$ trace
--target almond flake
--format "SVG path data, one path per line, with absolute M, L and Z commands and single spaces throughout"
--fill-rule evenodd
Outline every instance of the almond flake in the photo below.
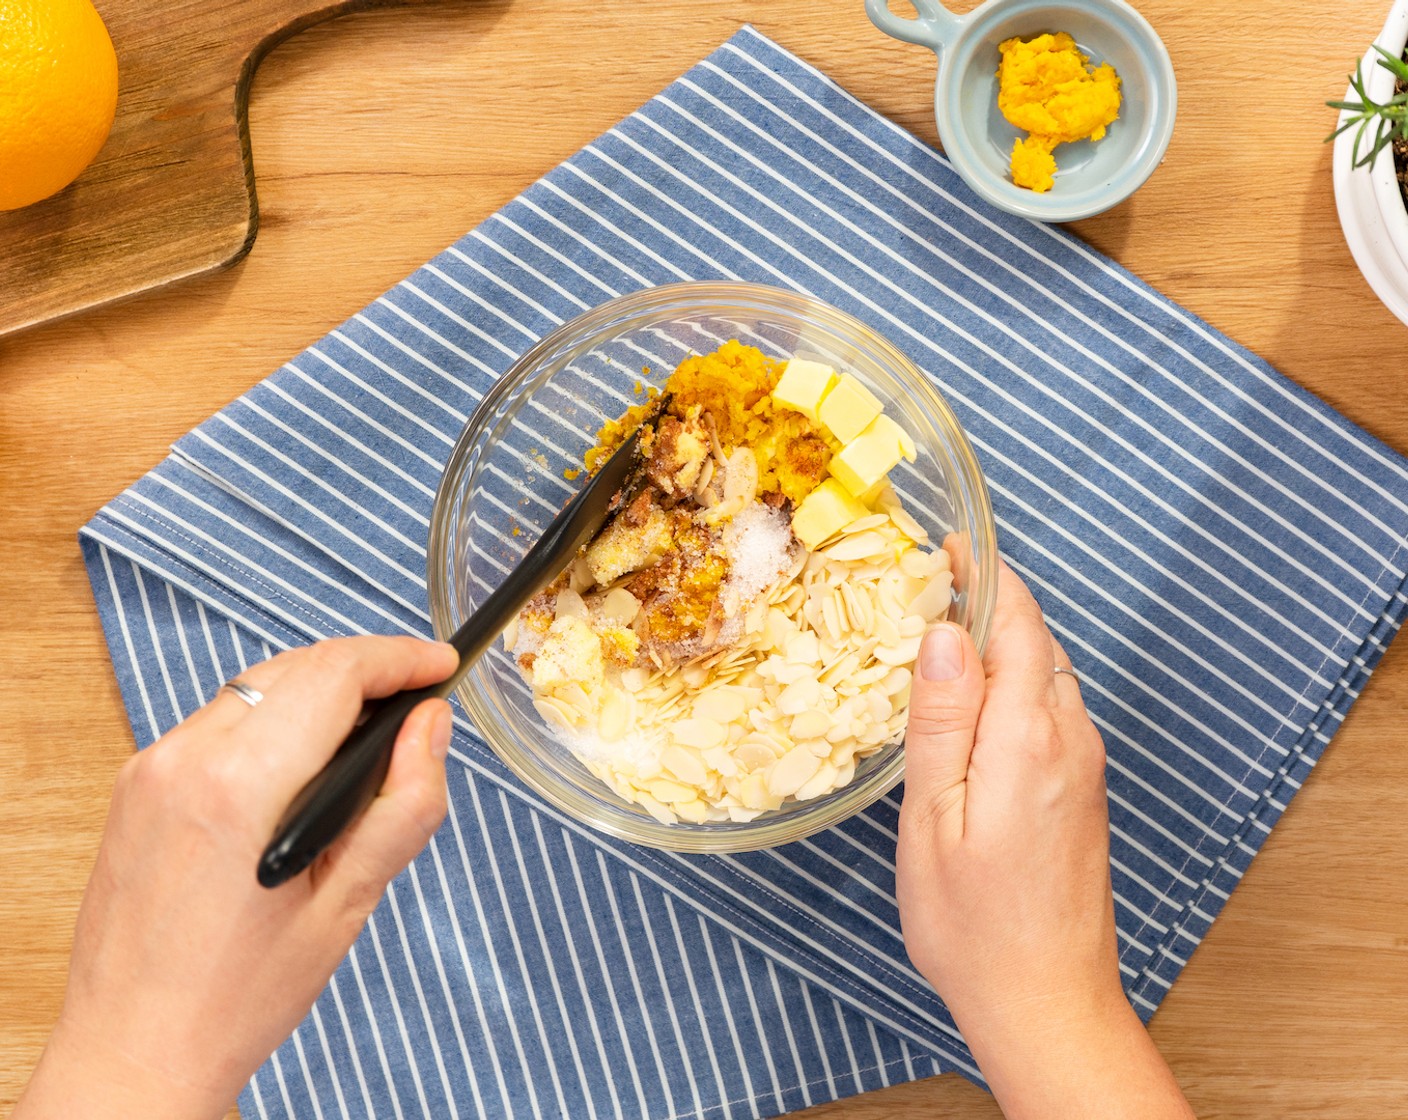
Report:
M 841 535 L 852 535 L 885 525 L 890 519 L 890 515 L 885 513 L 877 513 L 858 518 L 840 529 Z
M 923 617 L 917 614 L 910 614 L 901 619 L 899 625 L 899 631 L 902 637 L 906 639 L 923 636 L 927 623 Z
M 794 716 L 789 726 L 789 731 L 794 740 L 799 741 L 824 736 L 831 726 L 831 718 L 826 712 L 815 709 L 808 709 Z
M 828 760 L 823 760 L 816 773 L 813 777 L 796 790 L 794 795 L 798 801 L 808 801 L 827 793 L 836 788 L 837 768 Z
M 808 749 L 798 746 L 776 761 L 767 773 L 767 789 L 776 796 L 783 797 L 792 795 L 814 775 L 819 768 L 821 760 Z
M 861 560 L 875 555 L 885 549 L 889 543 L 878 531 L 871 530 L 850 536 L 844 537 L 826 550 L 825 554 L 828 559 L 834 561 L 846 561 Z
M 929 539 L 929 534 L 911 515 L 900 506 L 896 504 L 887 511 L 890 519 L 903 534 L 919 544 L 926 544 Z
M 695 786 L 702 786 L 708 781 L 709 772 L 699 755 L 683 746 L 672 745 L 664 748 L 660 753 L 661 762 L 679 781 Z
M 678 823 L 678 818 L 672 810 L 647 793 L 637 792 L 632 799 L 643 808 L 660 823 L 668 825 Z
M 816 705 L 821 696 L 821 686 L 815 678 L 803 678 L 788 685 L 779 696 L 777 702 L 778 710 L 784 714 L 794 716 Z
M 569 587 L 564 589 L 558 593 L 555 603 L 555 618 L 575 617 L 587 620 L 590 616 L 587 606 L 581 595 Z
M 927 622 L 933 622 L 947 612 L 952 600 L 951 592 L 952 574 L 947 571 L 940 571 L 931 578 L 920 592 L 910 599 L 908 606 L 910 612 L 920 616 Z
M 725 726 L 713 720 L 700 718 L 691 718 L 675 721 L 670 728 L 670 736 L 677 744 L 702 750 L 719 745 L 726 740 Z
M 895 645 L 877 647 L 874 653 L 877 660 L 889 666 L 911 665 L 917 657 L 921 641 L 921 637 L 907 638 Z
M 672 806 L 680 819 L 690 823 L 703 824 L 711 818 L 710 809 L 704 802 L 696 798 L 695 800 L 676 804 Z
M 814 666 L 820 656 L 818 639 L 815 632 L 799 632 L 788 639 L 785 648 L 785 655 L 788 661 L 794 665 Z
M 745 708 L 743 697 L 733 690 L 715 688 L 701 693 L 695 702 L 693 710 L 695 716 L 724 725 L 731 724 L 743 715 Z

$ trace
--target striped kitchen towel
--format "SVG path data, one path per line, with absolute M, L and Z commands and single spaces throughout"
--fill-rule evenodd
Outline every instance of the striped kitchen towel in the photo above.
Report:
M 490 384 L 535 340 L 571 316 L 625 291 L 676 280 L 737 277 L 809 293 L 862 318 L 903 348 L 955 407 L 989 478 L 1004 555 L 1032 587 L 1083 677 L 1085 697 L 1108 746 L 1113 873 L 1123 985 L 1141 1016 L 1151 1015 L 1342 720 L 1405 613 L 1408 464 L 1251 355 L 1068 234 L 990 210 L 964 187 L 941 156 L 767 38 L 747 29 L 418 271 L 179 442 L 169 458 L 102 510 L 83 531 L 83 548 L 139 745 L 151 741 L 251 659 L 319 637 L 370 631 L 428 633 L 424 545 L 432 496 L 454 438 Z M 760 1116 L 942 1069 L 979 1077 L 948 1012 L 905 958 L 893 893 L 898 792 L 830 832 L 780 849 L 727 857 L 681 856 L 633 847 L 578 826 L 527 793 L 462 720 L 455 733 L 449 820 L 425 853 L 397 881 L 310 1016 L 258 1074 L 241 1101 L 245 1116 Z M 544 415 L 544 438 L 587 439 Z

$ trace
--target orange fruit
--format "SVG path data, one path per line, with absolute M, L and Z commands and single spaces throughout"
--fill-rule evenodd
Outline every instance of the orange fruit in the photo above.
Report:
M 115 115 L 118 81 L 116 55 L 106 27 L 90 0 L 0 0 L 0 210 L 16 209 L 50 196 L 71 183 L 97 154 L 105 142 Z

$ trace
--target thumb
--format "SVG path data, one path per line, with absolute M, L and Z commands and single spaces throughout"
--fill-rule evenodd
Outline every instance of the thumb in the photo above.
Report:
M 932 629 L 921 646 L 912 687 L 905 745 L 906 780 L 901 823 L 905 832 L 919 831 L 926 845 L 956 843 L 963 833 L 967 775 L 978 719 L 985 693 L 985 676 L 977 650 L 965 628 L 952 623 L 941 623 Z

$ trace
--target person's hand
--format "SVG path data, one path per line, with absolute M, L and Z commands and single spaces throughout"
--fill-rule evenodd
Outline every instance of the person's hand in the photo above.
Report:
M 80 909 L 64 1006 L 48 1046 L 14 1115 L 17 1120 L 82 1117 L 200 1118 L 222 1116 L 253 1072 L 299 1023 L 355 939 L 390 881 L 423 847 L 442 821 L 446 806 L 444 761 L 452 731 L 447 703 L 428 700 L 413 711 L 400 732 L 383 790 L 366 811 L 307 871 L 273 891 L 257 885 L 256 862 L 293 795 L 321 768 L 353 726 L 364 700 L 444 680 L 458 660 L 451 646 L 404 638 L 335 639 L 275 657 L 240 675 L 265 698 L 254 708 L 227 690 L 124 766 L 118 777 L 102 846 Z
M 1193 1115 L 1123 994 L 1119 979 L 1110 874 L 1103 743 L 1085 711 L 1077 678 L 1054 671 L 1071 665 L 1024 584 L 1003 564 L 992 633 L 983 661 L 965 630 L 947 622 L 927 635 L 917 662 L 906 741 L 906 783 L 900 821 L 898 896 L 906 947 L 913 962 L 944 998 L 1008 1118 L 1090 1116 L 1155 1118 Z

